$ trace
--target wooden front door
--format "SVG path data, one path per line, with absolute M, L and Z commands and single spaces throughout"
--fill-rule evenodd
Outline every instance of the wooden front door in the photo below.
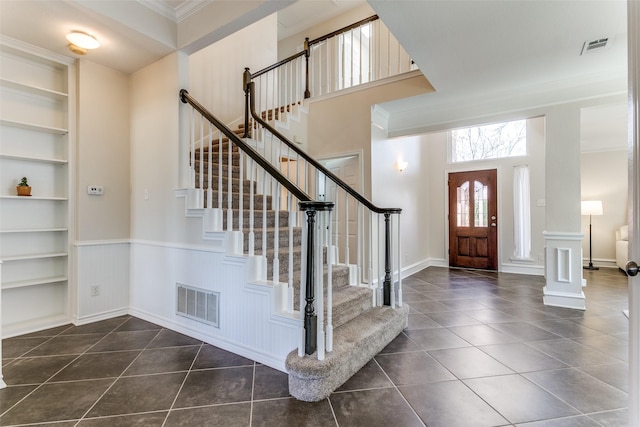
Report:
M 493 270 L 497 270 L 497 170 L 487 170 L 451 173 L 448 178 L 449 190 L 449 265 L 453 267 L 461 267 Z

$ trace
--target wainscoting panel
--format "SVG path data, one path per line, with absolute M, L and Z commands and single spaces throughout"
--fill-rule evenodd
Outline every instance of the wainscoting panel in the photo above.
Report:
M 82 324 L 113 317 L 128 313 L 129 299 L 129 241 L 101 241 L 99 242 L 78 242 L 74 245 L 76 258 L 75 263 L 77 282 L 77 313 L 74 317 L 74 323 Z
M 284 370 L 284 361 L 288 353 L 296 348 L 299 331 L 299 321 L 289 316 L 274 315 L 275 287 L 270 284 L 248 284 L 247 279 L 247 258 L 243 256 L 229 256 L 215 250 L 150 242 L 134 241 L 131 245 L 130 310 L 131 314 L 252 359 L 279 370 Z M 219 293 L 219 328 L 177 314 L 176 282 L 196 288 Z

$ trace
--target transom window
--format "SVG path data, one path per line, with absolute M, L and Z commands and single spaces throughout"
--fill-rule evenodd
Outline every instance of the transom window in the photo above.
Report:
M 526 119 L 508 122 L 450 130 L 450 157 L 451 163 L 519 156 L 527 155 L 526 126 Z

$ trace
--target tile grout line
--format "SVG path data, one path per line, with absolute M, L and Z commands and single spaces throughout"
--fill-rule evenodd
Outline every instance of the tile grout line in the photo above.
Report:
M 253 422 L 253 409 L 254 405 L 255 387 L 256 367 L 256 363 L 254 360 L 253 368 L 252 387 L 251 392 L 249 420 L 249 427 L 251 427 Z
M 51 379 L 69 366 L 84 354 L 91 348 L 96 344 L 101 341 L 104 337 L 98 341 L 88 348 L 82 353 L 77 355 L 76 357 L 71 360 L 64 366 L 54 373 L 48 378 L 39 384 L 39 385 L 9 408 L 7 410 L 0 414 L 0 418 L 5 415 L 14 408 L 46 384 L 50 384 L 49 381 Z M 69 330 L 75 326 L 73 324 L 56 335 L 52 336 L 40 344 L 28 351 L 26 354 L 36 349 L 42 345 L 60 336 L 65 332 Z M 36 356 L 39 357 L 50 357 L 65 356 L 63 355 L 51 355 L 47 356 Z M 114 327 L 114 329 L 119 327 L 129 319 L 125 319 L 120 325 Z M 107 333 L 105 337 L 110 334 L 113 330 Z
M 143 352 L 160 333 L 164 328 L 160 328 L 153 338 L 147 344 L 133 360 L 122 372 L 96 400 L 85 412 L 75 425 L 77 427 L 78 425 L 88 414 L 97 404 L 111 389 L 118 381 L 123 375 L 142 354 Z M 109 335 L 115 331 L 113 331 L 104 337 Z M 97 341 L 99 342 L 103 340 Z M 98 343 L 94 344 L 97 345 Z
M 201 341 L 199 348 L 190 365 L 188 370 L 173 400 L 171 405 L 168 410 L 162 425 L 164 427 L 169 417 L 182 390 L 187 379 L 188 378 L 197 359 L 204 346 L 204 342 Z

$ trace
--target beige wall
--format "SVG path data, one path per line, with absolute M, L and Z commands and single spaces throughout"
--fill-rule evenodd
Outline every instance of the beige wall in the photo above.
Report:
M 277 16 L 273 14 L 227 37 L 222 40 L 191 55 L 189 59 L 189 92 L 194 97 L 220 120 L 227 124 L 244 116 L 244 107 L 245 99 L 242 85 L 244 68 L 248 67 L 254 72 L 273 64 L 277 62 Z
M 362 150 L 365 182 L 363 184 L 364 196 L 371 197 L 372 160 L 371 155 L 371 107 L 378 103 L 433 91 L 433 89 L 424 76 L 420 75 L 390 83 L 371 86 L 369 89 L 348 91 L 346 94 L 334 96 L 311 102 L 309 106 L 309 117 L 308 138 L 309 154 L 316 158 L 337 157 L 341 154 Z
M 603 216 L 592 216 L 593 250 L 593 260 L 615 260 L 615 231 L 622 225 L 627 223 L 628 181 L 627 171 L 628 155 L 626 149 L 617 151 L 593 152 L 586 152 L 581 154 L 581 194 L 582 200 L 601 200 L 603 205 Z M 582 247 L 584 259 L 589 259 L 589 217 L 583 215 L 581 229 L 585 236 Z
M 128 239 L 130 234 L 129 225 L 129 189 L 130 167 L 129 144 L 129 76 L 81 58 L 78 62 L 78 122 L 76 172 L 76 213 L 77 229 L 76 240 L 81 241 L 119 239 Z M 87 185 L 100 185 L 104 187 L 104 196 L 87 195 Z

